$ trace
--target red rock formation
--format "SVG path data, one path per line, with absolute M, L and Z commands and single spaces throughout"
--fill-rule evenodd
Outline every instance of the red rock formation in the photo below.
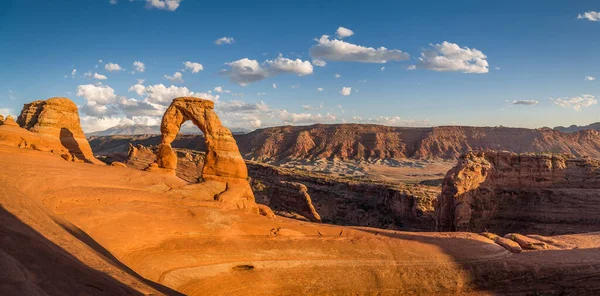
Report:
M 225 190 L 215 195 L 213 199 L 233 204 L 240 208 L 250 208 L 258 212 L 255 202 L 253 193 L 247 180 L 248 174 L 246 166 L 235 141 L 230 131 L 222 125 L 214 110 L 214 105 L 212 101 L 189 97 L 175 98 L 164 114 L 161 126 L 162 140 L 158 148 L 156 164 L 168 172 L 174 174 L 177 167 L 177 156 L 171 145 L 175 139 L 183 123 L 190 120 L 204 133 L 206 141 L 206 156 L 202 173 L 202 179 L 211 183 L 224 184 Z M 221 184 L 215 186 L 221 189 Z
M 235 136 L 245 159 L 263 161 L 275 161 L 295 159 L 311 159 L 370 160 L 415 158 L 420 159 L 440 158 L 445 159 L 456 159 L 462 154 L 472 150 L 505 150 L 521 153 L 529 152 L 544 153 L 571 153 L 577 156 L 600 157 L 600 135 L 598 131 L 586 130 L 573 133 L 564 133 L 546 128 L 538 129 L 491 127 L 446 126 L 427 128 L 414 128 L 359 124 L 338 124 L 328 125 L 319 124 L 310 126 L 289 126 L 265 128 L 243 135 Z
M 280 181 L 276 183 L 271 183 L 268 194 L 268 201 L 267 205 L 277 210 L 290 211 L 300 215 L 311 221 L 317 222 L 321 222 L 321 218 L 320 216 L 313 206 L 311 198 L 305 185 L 297 182 Z
M 45 101 L 35 101 L 25 105 L 17 121 L 19 126 L 30 131 L 39 136 L 41 143 L 46 146 L 55 153 L 63 155 L 70 154 L 63 158 L 99 164 L 103 164 L 95 158 L 93 154 L 90 146 L 81 128 L 80 123 L 77 106 L 70 100 L 66 98 L 52 98 Z
M 467 153 L 460 158 L 457 165 L 447 173 L 442 186 L 442 192 L 436 204 L 436 221 L 438 231 L 478 231 L 489 230 L 499 233 L 518 232 L 522 233 L 557 234 L 593 231 L 600 231 L 600 174 L 600 163 L 596 160 L 563 155 L 517 154 L 513 153 L 488 151 Z

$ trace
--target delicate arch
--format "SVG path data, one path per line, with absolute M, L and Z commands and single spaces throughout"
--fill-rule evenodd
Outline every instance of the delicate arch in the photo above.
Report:
M 162 139 L 157 158 L 157 163 L 159 167 L 174 171 L 177 167 L 177 157 L 171 146 L 171 144 L 176 137 L 183 123 L 190 120 L 204 133 L 207 149 L 205 162 L 202 174 L 203 179 L 210 179 L 214 176 L 218 177 L 246 179 L 248 177 L 247 168 L 237 146 L 236 142 L 231 133 L 226 127 L 222 126 L 221 122 L 214 111 L 214 102 L 198 98 L 189 97 L 175 98 L 172 103 L 166 111 L 163 117 L 161 125 Z

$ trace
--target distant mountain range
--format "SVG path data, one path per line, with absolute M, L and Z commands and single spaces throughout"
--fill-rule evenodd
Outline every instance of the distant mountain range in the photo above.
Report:
M 573 132 L 563 132 L 547 128 L 536 129 L 496 127 L 445 126 L 421 128 L 397 127 L 363 124 L 318 124 L 309 126 L 284 126 L 259 129 L 249 133 L 234 135 L 243 158 L 261 161 L 272 161 L 333 159 L 350 161 L 377 160 L 438 159 L 454 160 L 462 154 L 472 150 L 503 150 L 521 153 L 566 153 L 581 157 L 586 156 L 600 159 L 600 133 L 593 130 L 584 130 Z M 146 136 L 118 136 L 96 137 L 90 140 L 93 152 L 100 155 L 115 152 L 126 153 L 130 143 L 134 145 L 154 146 L 160 144 L 160 136 L 144 135 Z M 204 136 L 198 135 L 179 135 L 173 143 L 172 147 L 206 151 Z
M 558 126 L 553 129 L 558 131 L 570 133 L 579 131 L 584 130 L 595 130 L 600 131 L 600 122 L 596 122 L 588 125 L 582 126 L 572 125 L 568 127 Z
M 118 125 L 110 128 L 106 130 L 89 133 L 87 133 L 87 137 L 109 136 L 126 135 L 157 135 L 161 134 L 160 130 L 160 126 L 151 126 L 138 124 L 136 125 Z M 195 126 L 183 126 L 180 131 L 180 134 L 194 135 L 202 134 L 201 130 Z M 234 128 L 229 130 L 234 134 L 245 134 L 251 131 L 246 129 L 240 128 Z

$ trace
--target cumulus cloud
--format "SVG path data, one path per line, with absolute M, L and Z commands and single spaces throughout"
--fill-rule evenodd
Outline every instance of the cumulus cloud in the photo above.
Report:
M 551 100 L 553 103 L 564 108 L 571 108 L 577 111 L 581 111 L 582 108 L 588 107 L 597 104 L 597 101 L 593 95 L 587 94 L 575 97 L 571 97 L 552 99 Z
M 599 22 L 600 22 L 600 12 L 593 11 L 589 11 L 582 14 L 579 14 L 577 18 L 580 19 L 586 19 L 590 21 Z
M 138 81 L 138 84 L 132 86 L 127 90 L 130 92 L 134 92 L 139 96 L 141 96 L 145 94 L 145 88 L 146 88 L 143 84 L 142 86 L 143 81 Z
M 224 102 L 218 103 L 215 107 L 215 109 L 225 112 L 235 112 L 256 111 L 268 111 L 269 109 L 268 105 L 262 101 L 258 103 L 247 103 L 242 101 L 236 100 L 228 102 Z
M 179 7 L 180 3 L 183 0 L 146 0 L 147 6 L 151 8 L 155 8 L 163 10 L 174 11 Z
M 185 69 L 189 69 L 193 72 L 191 73 L 194 74 L 199 72 L 203 70 L 203 65 L 199 63 L 195 62 L 187 61 L 183 63 L 185 67 Z
M 338 92 L 342 95 L 345 96 L 349 96 L 351 94 L 352 88 L 350 87 L 344 87 Z
M 120 71 L 124 69 L 118 64 L 109 62 L 110 63 L 105 64 L 105 70 L 110 71 Z
M 389 61 L 401 61 L 408 60 L 410 56 L 406 53 L 396 49 L 388 49 L 384 47 L 380 47 L 376 49 L 372 47 L 367 47 L 350 43 L 336 39 L 331 40 L 328 35 L 324 35 L 315 41 L 318 43 L 310 48 L 310 55 L 315 59 L 334 61 L 344 61 L 370 63 L 386 63 Z
M 279 55 L 275 60 L 267 60 L 260 64 L 255 60 L 251 60 L 246 58 L 225 64 L 230 68 L 222 71 L 221 74 L 227 75 L 231 81 L 244 86 L 250 83 L 258 81 L 278 75 L 287 73 L 302 76 L 308 75 L 313 73 L 313 65 L 308 61 L 303 61 L 299 59 L 293 60 Z
M 85 98 L 88 102 L 92 101 L 97 103 L 103 105 L 114 103 L 117 96 L 114 91 L 110 86 L 106 85 L 96 85 L 89 84 L 85 85 L 78 85 L 77 90 L 76 96 Z
M 585 76 L 585 81 L 593 81 L 597 79 L 593 76 Z
M 173 99 L 177 97 L 194 96 L 214 101 L 216 101 L 219 99 L 219 95 L 213 95 L 209 93 L 204 93 L 200 92 L 196 93 L 191 91 L 186 87 L 179 87 L 172 85 L 168 87 L 162 84 L 156 84 L 158 85 L 147 86 L 145 91 L 148 95 L 147 99 L 149 102 L 161 105 L 166 105 L 170 104 Z
M 416 70 L 417 66 L 416 68 L 416 65 L 410 65 L 408 66 L 407 66 L 406 70 L 413 71 L 411 70 Z
M 317 91 L 322 92 L 324 89 L 325 88 L 319 87 L 318 86 Z
M 337 37 L 341 39 L 347 37 L 349 37 L 355 34 L 354 33 L 352 30 L 340 26 L 336 31 L 336 33 Z
M 539 102 L 536 100 L 513 100 L 513 101 L 509 103 L 512 105 L 529 105 L 527 106 L 537 105 Z
M 167 75 L 163 75 L 165 76 L 163 77 L 169 80 L 174 83 L 183 83 L 184 81 L 182 77 L 183 77 L 182 73 L 178 72 L 175 72 L 172 76 Z
M 107 78 L 106 76 L 101 74 L 95 73 L 91 74 L 93 73 L 90 71 L 86 73 L 85 72 L 84 77 L 89 78 L 93 78 L 99 80 L 106 80 Z
M 487 60 L 486 61 L 487 56 L 477 49 L 471 49 L 467 47 L 461 47 L 456 44 L 445 41 L 440 44 L 431 44 L 432 49 L 423 50 L 419 59 L 420 62 L 418 66 L 425 69 L 443 72 L 448 71 L 454 71 L 466 73 L 489 73 L 489 66 Z
M 135 61 L 133 64 L 134 70 L 138 72 L 144 72 L 145 70 L 145 64 L 143 62 L 139 61 Z
M 273 82 L 272 87 L 275 89 L 277 89 L 277 85 L 274 83 Z
M 219 45 L 227 44 L 231 44 L 235 43 L 235 39 L 231 37 L 222 37 L 214 41 L 214 44 Z
M 334 75 L 335 79 L 338 79 L 342 77 L 343 76 L 337 73 L 335 74 Z
M 76 75 L 77 71 L 76 69 L 73 69 L 71 73 L 71 77 L 74 79 Z
M 316 59 L 312 61 L 312 64 L 315 66 L 322 67 L 326 66 L 326 62 L 323 60 L 320 59 Z

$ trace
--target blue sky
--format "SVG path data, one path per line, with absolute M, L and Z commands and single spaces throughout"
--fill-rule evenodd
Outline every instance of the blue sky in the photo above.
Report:
M 475 1 L 273 1 L 117 0 L 55 1 L 43 0 L 5 0 L 0 3 L 0 113 L 18 114 L 25 102 L 57 96 L 67 96 L 79 104 L 84 130 L 93 131 L 124 123 L 156 123 L 172 96 L 191 93 L 215 100 L 220 116 L 227 126 L 254 128 L 274 125 L 346 122 L 358 122 L 416 126 L 458 124 L 462 125 L 535 127 L 591 123 L 600 120 L 600 60 L 597 55 L 600 44 L 600 1 Z M 232 43 L 214 44 L 221 37 L 234 38 Z M 118 64 L 122 70 L 108 71 L 107 63 Z M 196 64 L 197 74 L 183 64 L 188 61 Z M 134 70 L 136 60 L 144 64 L 144 72 Z M 176 72 L 180 73 L 183 81 L 169 80 Z

